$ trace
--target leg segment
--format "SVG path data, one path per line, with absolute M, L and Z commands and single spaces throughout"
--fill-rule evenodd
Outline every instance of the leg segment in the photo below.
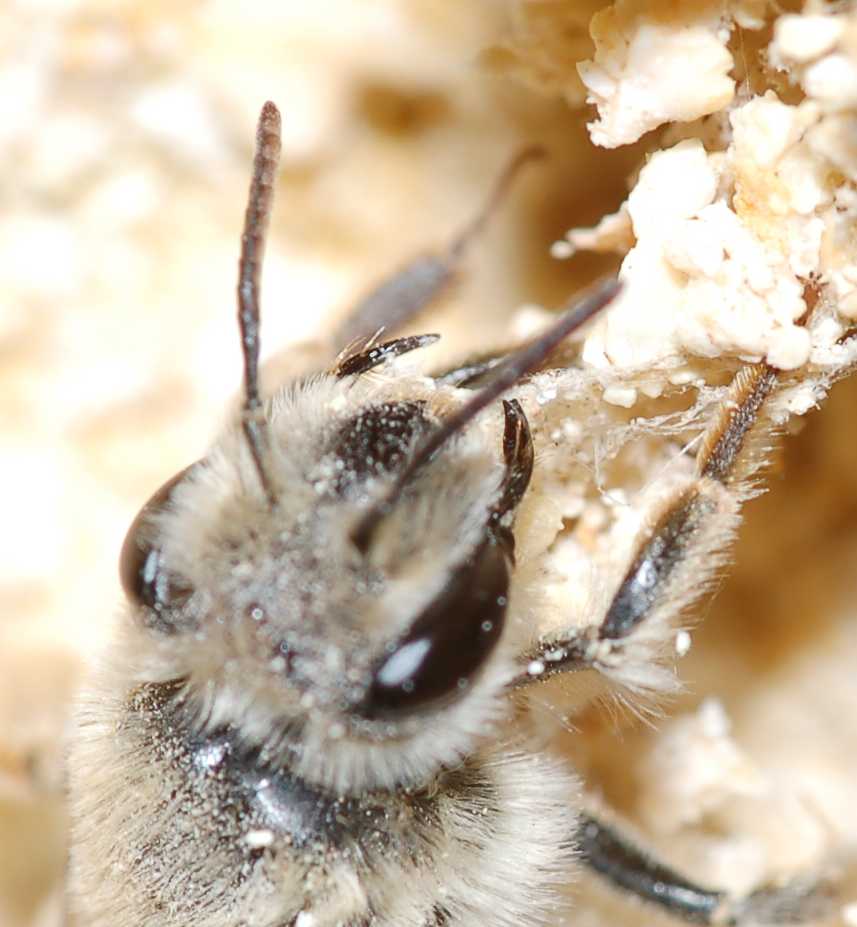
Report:
M 543 154 L 542 148 L 532 147 L 523 150 L 508 163 L 482 207 L 442 251 L 420 255 L 380 281 L 344 318 L 332 335 L 288 347 L 266 362 L 263 372 L 265 383 L 270 391 L 282 384 L 328 368 L 333 360 L 334 374 L 342 375 L 342 359 L 368 351 L 367 339 L 376 338 L 381 331 L 388 335 L 395 332 L 438 299 L 459 276 L 468 250 L 499 206 L 523 166 Z M 359 368 L 360 362 L 355 359 L 352 363 Z M 397 340 L 400 349 L 403 343 Z M 362 372 L 358 369 L 347 372 Z
M 500 204 L 520 170 L 525 164 L 544 155 L 543 148 L 531 147 L 518 153 L 508 164 L 498 179 L 483 206 L 442 252 L 419 255 L 377 285 L 357 304 L 339 326 L 333 336 L 334 350 L 339 351 L 357 338 L 369 336 L 382 329 L 388 332 L 393 331 L 404 325 L 444 293 L 457 278 L 466 254 Z
M 577 840 L 582 860 L 587 867 L 617 888 L 663 908 L 686 920 L 703 924 L 724 923 L 721 919 L 726 900 L 724 893 L 694 885 L 669 868 L 657 862 L 609 826 L 588 815 L 582 815 L 577 832 Z
M 823 906 L 821 896 L 805 883 L 799 883 L 773 888 L 763 888 L 743 898 L 732 898 L 727 893 L 696 885 L 662 863 L 658 862 L 611 826 L 588 815 L 582 815 L 577 832 L 577 840 L 583 864 L 614 887 L 661 908 L 684 921 L 707 925 L 738 925 L 746 923 L 800 923 L 819 915 Z
M 523 497 L 531 479 L 534 462 L 534 452 L 530 428 L 525 414 L 518 400 L 503 400 L 505 420 L 503 443 L 503 449 L 506 471 L 498 500 L 490 516 L 490 529 L 496 540 L 504 546 L 510 558 L 514 561 L 514 537 L 511 528 L 515 510 Z
M 513 685 L 522 686 L 563 672 L 594 668 L 632 688 L 659 688 L 658 651 L 672 630 L 676 618 L 707 589 L 724 558 L 724 550 L 734 534 L 740 501 L 752 492 L 747 482 L 759 465 L 761 455 L 753 452 L 751 438 L 766 399 L 777 384 L 777 372 L 765 364 L 742 370 L 735 378 L 719 417 L 706 434 L 696 462 L 696 477 L 642 535 L 634 558 L 619 583 L 601 623 L 558 638 L 547 639 L 522 657 L 523 671 Z
M 481 380 L 505 359 L 510 351 L 503 351 L 480 358 L 472 358 L 434 376 L 439 383 L 461 388 L 468 388 L 481 385 Z
M 365 373 L 401 355 L 430 345 L 439 340 L 440 335 L 428 334 L 427 335 L 402 337 L 379 344 L 368 343 L 354 353 L 344 352 L 338 359 L 333 371 L 338 378 Z
M 760 427 L 766 401 L 777 384 L 777 372 L 765 364 L 741 370 L 734 380 L 717 420 L 707 430 L 697 457 L 695 477 L 640 537 L 633 559 L 620 580 L 601 623 L 544 643 L 523 658 L 526 662 L 514 685 L 523 686 L 570 670 L 595 669 L 631 688 L 662 688 L 657 662 L 674 630 L 677 617 L 708 587 L 734 531 L 740 503 L 752 493 L 752 478 L 764 458 L 764 448 L 758 449 L 755 433 L 770 434 L 770 429 Z M 687 922 L 708 925 L 739 925 L 753 923 L 800 923 L 819 916 L 824 900 L 814 881 L 798 881 L 782 886 L 762 888 L 742 898 L 694 883 L 646 853 L 615 828 L 589 815 L 581 816 L 576 838 L 583 864 L 612 885 Z

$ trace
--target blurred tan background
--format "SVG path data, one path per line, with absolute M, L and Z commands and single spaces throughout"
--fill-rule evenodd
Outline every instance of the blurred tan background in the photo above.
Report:
M 553 306 L 610 264 L 583 256 L 562 264 L 549 258 L 549 245 L 573 225 L 587 225 L 620 203 L 641 150 L 597 151 L 587 141 L 582 94 L 570 64 L 588 54 L 585 4 L 428 0 L 291 0 L 250 4 L 7 0 L 0 23 L 0 449 L 3 519 L 0 541 L 0 927 L 50 922 L 62 859 L 61 738 L 66 710 L 86 659 L 96 651 L 121 604 L 115 565 L 124 532 L 142 501 L 166 478 L 202 453 L 240 379 L 234 312 L 236 261 L 258 108 L 269 97 L 284 111 L 284 150 L 264 280 L 263 339 L 266 356 L 332 322 L 379 275 L 420 248 L 445 241 L 479 205 L 491 179 L 520 144 L 544 142 L 552 158 L 527 172 L 470 257 L 468 278 L 423 327 L 443 332 L 447 351 L 492 340 L 513 310 L 527 303 Z M 778 459 L 769 496 L 751 504 L 733 571 L 682 668 L 691 688 L 674 711 L 691 711 L 709 694 L 722 699 L 742 748 L 776 781 L 821 777 L 836 796 L 830 807 L 847 807 L 857 764 L 857 447 L 854 434 L 857 381 L 838 386 L 823 411 L 811 416 Z M 568 739 L 591 785 L 645 827 L 651 730 L 629 726 L 619 738 L 602 711 L 581 720 L 583 736 Z M 802 808 L 780 816 L 786 841 L 820 841 L 828 812 Z M 632 909 L 621 916 L 601 898 L 583 904 L 579 922 L 611 922 L 654 923 L 655 917 Z M 715 877 L 704 832 L 684 845 L 682 861 Z M 840 824 L 857 839 L 857 804 Z

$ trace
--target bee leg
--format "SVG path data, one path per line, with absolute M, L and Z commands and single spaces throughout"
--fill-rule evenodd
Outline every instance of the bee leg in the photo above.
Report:
M 263 392 L 271 392 L 282 383 L 298 379 L 328 368 L 333 360 L 333 372 L 338 376 L 342 361 L 372 352 L 379 333 L 394 333 L 442 296 L 460 276 L 467 253 L 499 206 L 523 165 L 545 154 L 542 148 L 532 146 L 522 150 L 507 163 L 480 209 L 452 239 L 445 249 L 418 255 L 378 282 L 346 315 L 329 336 L 288 346 L 265 362 L 263 372 Z
M 523 497 L 531 479 L 534 462 L 534 451 L 531 433 L 526 416 L 519 402 L 514 400 L 503 400 L 505 421 L 502 445 L 506 470 L 500 489 L 500 495 L 489 517 L 489 529 L 494 539 L 504 547 L 511 561 L 514 562 L 514 536 L 511 529 L 515 510 Z
M 332 340 L 334 353 L 339 352 L 357 339 L 371 336 L 381 330 L 394 331 L 411 320 L 449 289 L 459 276 L 467 253 L 501 203 L 521 168 L 527 163 L 545 154 L 542 148 L 529 146 L 513 157 L 501 173 L 482 207 L 453 238 L 444 250 L 418 255 L 375 286 L 356 304 L 335 330 Z
M 674 654 L 678 619 L 712 585 L 737 528 L 741 502 L 758 492 L 750 479 L 764 462 L 765 450 L 755 436 L 770 437 L 772 426 L 762 427 L 765 401 L 777 384 L 777 371 L 767 365 L 758 365 L 741 370 L 733 381 L 716 421 L 708 428 L 696 460 L 696 475 L 649 524 L 638 539 L 632 561 L 620 578 L 605 614 L 597 623 L 546 639 L 521 657 L 522 672 L 511 684 L 517 687 L 541 681 L 559 673 L 592 668 L 633 692 L 659 692 L 675 686 L 673 673 L 664 666 Z
M 417 336 L 407 336 L 376 344 L 372 339 L 356 351 L 346 350 L 338 357 L 332 373 L 338 378 L 365 373 L 390 360 L 409 352 L 435 343 L 441 337 L 435 333 Z
M 500 351 L 477 357 L 472 357 L 432 376 L 439 383 L 460 388 L 473 388 L 478 387 L 483 379 L 499 364 L 507 357 L 510 352 L 507 348 Z
M 616 888 L 663 909 L 684 921 L 707 925 L 740 925 L 746 923 L 801 923 L 823 914 L 823 896 L 812 883 L 798 881 L 782 886 L 762 888 L 744 897 L 732 897 L 727 893 L 695 884 L 651 856 L 612 826 L 585 813 L 580 818 L 576 837 L 581 860 L 587 868 Z

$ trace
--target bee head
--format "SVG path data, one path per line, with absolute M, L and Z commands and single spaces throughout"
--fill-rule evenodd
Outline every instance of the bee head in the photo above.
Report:
M 510 526 L 532 472 L 533 452 L 526 417 L 516 401 L 499 401 L 504 392 L 543 363 L 555 345 L 613 299 L 617 284 L 601 285 L 539 336 L 492 369 L 488 384 L 477 391 L 459 391 L 426 377 L 365 375 L 400 354 L 423 346 L 436 336 L 403 338 L 346 352 L 329 372 L 291 385 L 266 404 L 259 396 L 259 282 L 280 144 L 280 112 L 269 102 L 262 109 L 239 265 L 238 317 L 244 366 L 244 395 L 239 417 L 205 457 L 166 483 L 143 508 L 128 533 L 121 559 L 121 577 L 139 635 L 129 644 L 149 654 L 140 681 L 170 683 L 190 709 L 197 735 L 227 735 L 273 764 L 342 791 L 398 786 L 419 781 L 468 754 L 504 710 L 503 688 L 515 671 L 502 639 L 509 606 L 514 542 Z
M 422 377 L 360 378 L 328 375 L 294 386 L 277 398 L 265 421 L 267 485 L 263 491 L 240 425 L 229 429 L 206 458 L 172 478 L 147 503 L 128 532 L 121 560 L 122 581 L 137 629 L 160 654 L 159 674 L 184 683 L 187 698 L 198 706 L 199 724 L 210 730 L 233 726 L 249 746 L 266 748 L 307 776 L 344 789 L 393 784 L 424 776 L 428 767 L 456 761 L 503 711 L 502 688 L 514 670 L 502 647 L 512 568 L 508 530 L 496 524 L 507 469 L 496 436 L 504 432 L 497 409 L 457 435 L 389 503 L 390 488 L 441 423 L 441 417 L 460 391 L 438 388 Z M 366 545 L 355 540 L 355 530 L 382 497 L 389 500 Z

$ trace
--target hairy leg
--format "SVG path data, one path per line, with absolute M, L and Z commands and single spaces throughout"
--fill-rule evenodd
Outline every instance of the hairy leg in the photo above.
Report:
M 707 429 L 697 456 L 694 478 L 670 500 L 638 538 L 631 561 L 621 576 L 605 612 L 594 625 L 543 641 L 523 656 L 521 673 L 512 685 L 527 687 L 561 673 L 592 668 L 630 689 L 657 691 L 667 686 L 659 661 L 667 651 L 683 613 L 709 588 L 724 558 L 724 551 L 734 535 L 741 503 L 755 492 L 752 480 L 765 458 L 764 440 L 773 430 L 765 419 L 765 402 L 777 386 L 778 372 L 765 364 L 742 369 L 733 381 L 716 421 Z M 740 898 L 692 882 L 645 852 L 613 826 L 585 813 L 581 818 L 576 837 L 583 864 L 613 886 L 689 922 L 714 925 L 803 922 L 818 915 L 823 899 L 814 880 L 796 880 L 783 886 L 765 887 Z
M 604 615 L 593 624 L 544 639 L 521 657 L 521 673 L 512 685 L 516 687 L 528 686 L 562 673 L 593 668 L 630 689 L 655 691 L 669 684 L 661 664 L 683 614 L 713 584 L 735 532 L 741 503 L 753 493 L 751 478 L 765 457 L 756 435 L 771 433 L 763 423 L 765 401 L 777 384 L 777 371 L 763 364 L 741 370 L 733 382 L 716 421 L 707 430 L 697 457 L 695 477 L 653 518 L 636 543 L 634 556 L 618 583 Z

